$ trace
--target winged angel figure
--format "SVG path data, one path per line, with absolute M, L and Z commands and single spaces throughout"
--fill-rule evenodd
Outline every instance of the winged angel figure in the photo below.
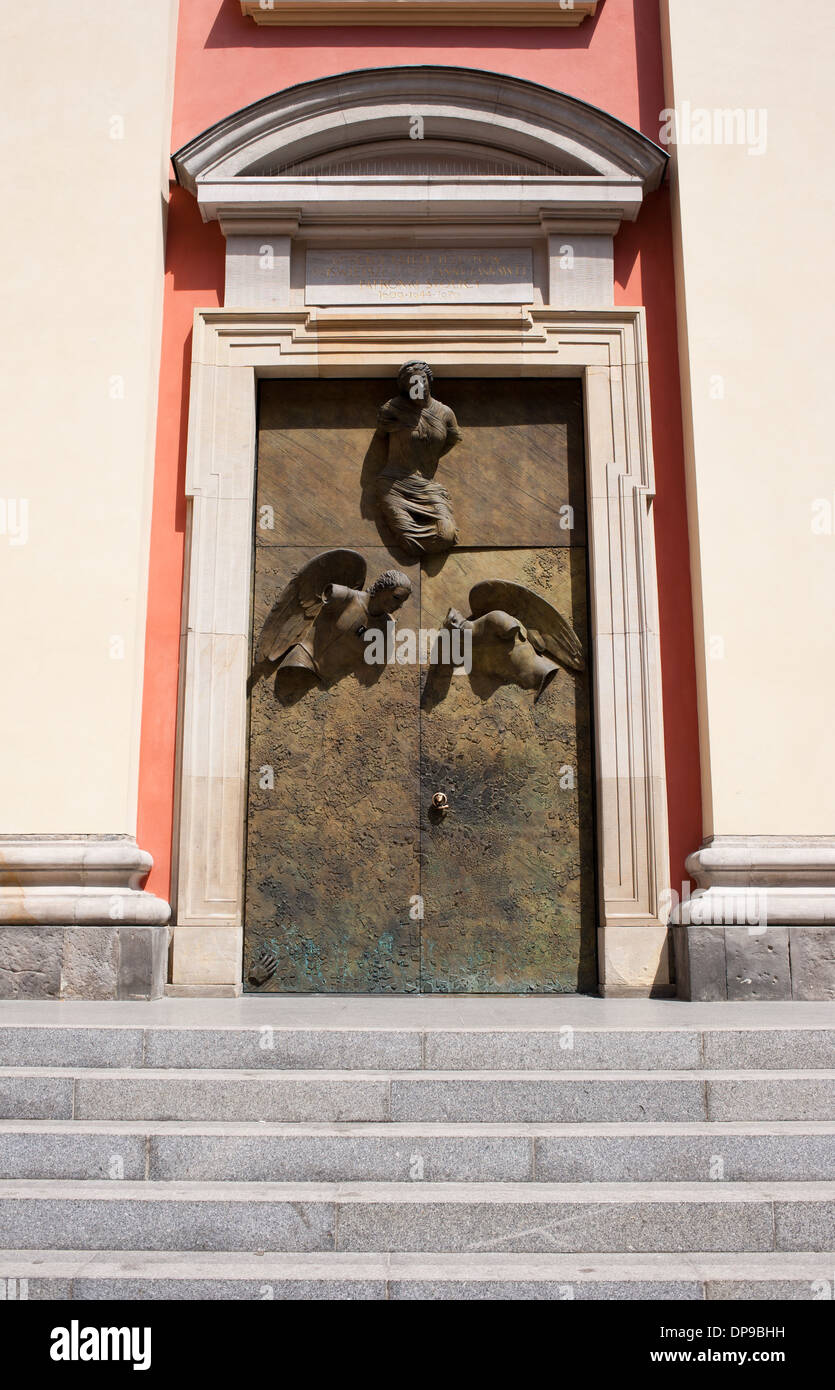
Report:
M 585 669 L 583 646 L 572 626 L 547 599 L 525 586 L 502 580 L 487 580 L 474 585 L 469 594 L 470 618 L 465 618 L 456 608 L 449 608 L 444 628 L 470 630 L 472 645 L 472 671 L 474 675 L 491 677 L 501 684 L 513 684 L 536 691 L 535 704 L 562 665 L 577 672 Z M 430 667 L 423 695 L 423 705 L 434 705 L 445 695 L 455 665 L 450 658 L 445 662 L 436 660 Z
M 367 571 L 366 560 L 354 550 L 335 549 L 316 556 L 290 580 L 277 599 L 263 627 L 255 652 L 254 678 L 278 663 L 278 673 L 307 672 L 327 685 L 362 664 L 365 647 L 364 635 L 367 630 L 385 627 L 392 615 L 409 597 L 412 586 L 408 576 L 396 570 L 385 571 L 368 590 L 364 588 Z

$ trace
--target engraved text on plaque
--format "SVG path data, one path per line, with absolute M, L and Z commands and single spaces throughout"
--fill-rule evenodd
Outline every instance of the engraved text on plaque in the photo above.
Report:
M 465 249 L 307 251 L 306 303 L 312 305 L 346 305 L 392 303 L 530 303 L 533 299 L 532 250 L 523 248 Z

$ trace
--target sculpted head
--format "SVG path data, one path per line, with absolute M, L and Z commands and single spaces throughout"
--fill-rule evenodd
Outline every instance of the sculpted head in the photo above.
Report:
M 422 404 L 430 400 L 433 381 L 433 374 L 428 364 L 423 361 L 415 360 L 405 363 L 400 369 L 397 380 L 400 395 L 415 403 Z
M 400 608 L 410 596 L 412 589 L 411 581 L 407 575 L 397 570 L 389 570 L 379 577 L 369 591 L 369 611 L 373 614 L 393 613 Z
M 539 654 L 529 639 L 527 631 L 518 618 L 504 611 L 496 610 L 484 614 L 472 623 L 473 635 L 473 666 L 475 670 L 523 688 L 536 690 L 535 703 L 559 670 L 558 664 L 548 656 Z

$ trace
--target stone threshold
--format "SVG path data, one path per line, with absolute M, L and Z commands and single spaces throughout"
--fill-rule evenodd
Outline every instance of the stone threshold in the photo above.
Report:
M 242 1028 L 269 1025 L 277 1028 L 439 1030 L 471 1029 L 548 1030 L 569 1026 L 580 1029 L 693 1029 L 750 1030 L 835 1028 L 835 1002 L 761 1001 L 690 1002 L 681 1000 L 607 999 L 588 996 L 511 997 L 507 996 L 402 996 L 398 997 L 277 995 L 210 999 L 163 998 L 152 1001 L 0 1001 L 0 1027 L 32 1025 L 70 1027 L 113 1027 Z

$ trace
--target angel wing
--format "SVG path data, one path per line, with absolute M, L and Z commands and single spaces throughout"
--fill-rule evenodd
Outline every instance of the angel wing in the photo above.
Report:
M 360 590 L 365 582 L 367 564 L 359 553 L 345 549 L 336 549 L 321 554 L 313 559 L 294 576 L 279 595 L 263 627 L 255 653 L 255 663 L 276 661 L 280 659 L 288 649 L 303 639 L 310 631 L 323 606 L 325 590 L 329 584 L 339 584 Z
M 586 667 L 582 645 L 571 624 L 543 597 L 525 586 L 502 580 L 487 580 L 477 584 L 471 589 L 469 598 L 472 617 L 476 618 L 497 610 L 503 611 L 519 619 L 527 631 L 528 637 L 537 652 L 543 653 L 572 670 L 581 671 Z

